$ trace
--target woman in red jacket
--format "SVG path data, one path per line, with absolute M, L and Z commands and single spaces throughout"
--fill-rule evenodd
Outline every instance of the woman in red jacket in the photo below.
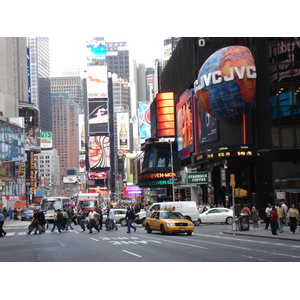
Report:
M 277 231 L 278 227 L 278 214 L 276 210 L 275 206 L 273 206 L 271 211 L 270 212 L 271 226 L 271 230 L 273 235 L 278 235 Z

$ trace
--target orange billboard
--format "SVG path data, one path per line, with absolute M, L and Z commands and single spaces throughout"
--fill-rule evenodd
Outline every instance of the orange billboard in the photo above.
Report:
M 174 103 L 174 93 L 172 92 L 167 92 L 163 93 L 160 93 L 156 95 L 156 111 L 157 133 L 157 137 L 164 137 L 175 136 L 175 124 Z

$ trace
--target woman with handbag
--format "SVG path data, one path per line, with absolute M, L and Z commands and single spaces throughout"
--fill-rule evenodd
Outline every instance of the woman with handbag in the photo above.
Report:
M 294 204 L 293 203 L 291 207 L 288 211 L 287 215 L 287 219 L 289 222 L 291 234 L 294 234 L 297 227 L 297 223 L 299 215 L 299 213 L 297 209 L 296 209 Z

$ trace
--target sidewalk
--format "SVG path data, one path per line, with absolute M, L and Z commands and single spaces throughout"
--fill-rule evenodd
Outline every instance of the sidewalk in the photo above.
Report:
M 250 228 L 249 231 L 245 231 L 233 230 L 233 227 L 227 231 L 223 231 L 223 234 L 239 235 L 246 236 L 260 237 L 284 240 L 288 240 L 299 241 L 300 243 L 300 228 L 299 224 L 298 227 L 295 232 L 295 234 L 290 233 L 290 229 L 287 225 L 284 229 L 282 233 L 278 233 L 278 235 L 272 235 L 271 231 L 271 227 L 269 226 L 268 230 L 265 230 L 265 224 L 260 224 L 259 228 L 253 228 L 252 224 L 250 224 Z

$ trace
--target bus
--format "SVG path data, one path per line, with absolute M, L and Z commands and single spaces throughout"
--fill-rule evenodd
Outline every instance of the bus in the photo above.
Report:
M 45 220 L 49 222 L 50 221 L 54 221 L 54 212 L 59 209 L 61 210 L 65 207 L 73 206 L 72 205 L 73 203 L 70 197 L 64 197 L 61 196 L 57 197 L 46 197 L 42 199 L 41 204 L 41 210 L 44 214 L 45 216 Z

